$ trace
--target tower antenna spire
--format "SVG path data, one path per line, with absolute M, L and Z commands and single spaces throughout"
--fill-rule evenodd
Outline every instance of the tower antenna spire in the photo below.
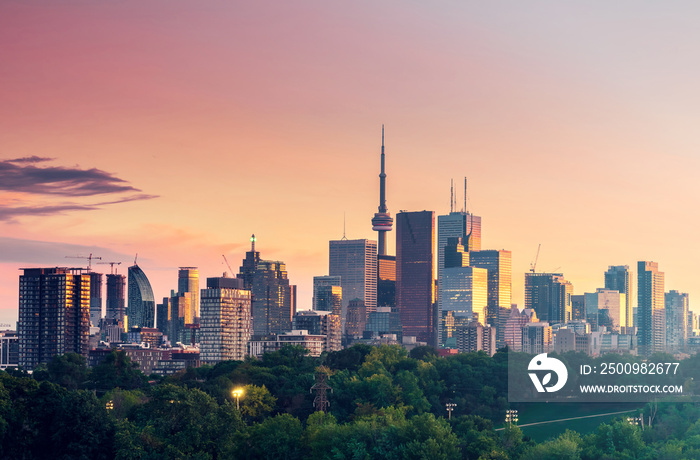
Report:
M 251 252 L 255 253 L 255 246 L 256 238 L 254 234 L 253 233 L 250 239 L 251 243 Z
M 346 235 L 346 214 L 344 210 L 343 230 L 343 238 L 342 236 L 341 240 L 347 240 Z
M 385 161 L 384 128 L 382 123 L 381 165 L 380 174 L 380 192 L 378 212 L 374 216 L 372 220 L 373 230 L 378 232 L 378 255 L 386 255 L 386 232 L 392 230 L 393 220 L 388 212 L 386 204 L 386 184 Z
M 464 207 L 463 212 L 468 212 L 467 209 L 467 178 L 465 175 L 464 180 Z
M 452 213 L 454 209 L 453 210 L 454 198 L 454 194 L 453 179 L 451 179 L 451 188 L 450 207 L 450 213 Z

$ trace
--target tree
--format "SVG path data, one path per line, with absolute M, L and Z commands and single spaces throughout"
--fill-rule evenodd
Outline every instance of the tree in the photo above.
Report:
M 94 367 L 90 374 L 90 386 L 95 389 L 104 391 L 119 388 L 129 390 L 144 388 L 147 384 L 147 378 L 138 368 L 138 363 L 132 362 L 123 350 L 112 350 L 102 363 Z
M 243 389 L 243 394 L 240 400 L 240 410 L 241 414 L 248 418 L 256 420 L 260 420 L 272 411 L 275 405 L 276 399 L 268 390 L 264 385 L 260 387 L 253 385 L 246 385 Z
M 247 447 L 248 454 L 248 458 L 255 459 L 274 459 L 293 460 L 306 458 L 305 451 L 302 441 L 303 429 L 300 421 L 296 418 L 289 414 L 282 414 L 271 418 L 266 419 L 262 422 L 251 427 L 249 431 L 250 435 Z

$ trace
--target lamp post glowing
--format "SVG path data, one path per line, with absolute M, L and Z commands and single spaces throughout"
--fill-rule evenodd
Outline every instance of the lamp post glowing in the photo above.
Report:
M 243 389 L 241 388 L 237 388 L 232 391 L 233 396 L 236 398 L 237 410 L 240 410 L 239 402 L 240 398 L 243 394 Z

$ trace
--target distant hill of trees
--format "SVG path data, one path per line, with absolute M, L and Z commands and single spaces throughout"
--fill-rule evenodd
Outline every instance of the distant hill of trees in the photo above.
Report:
M 90 370 L 81 355 L 63 355 L 36 369 L 32 377 L 18 369 L 0 373 L 0 458 L 23 459 L 404 459 L 667 459 L 700 458 L 700 408 L 692 404 L 661 404 L 643 409 L 645 416 L 654 415 L 653 427 L 642 430 L 621 418 L 601 425 L 594 432 L 581 434 L 569 430 L 540 444 L 526 438 L 515 424 L 497 432 L 493 426 L 502 426 L 507 408 L 507 350 L 490 357 L 482 352 L 439 358 L 431 347 L 419 347 L 408 353 L 399 346 L 372 347 L 360 345 L 312 359 L 302 347 L 286 347 L 259 360 L 231 361 L 189 370 L 164 379 L 144 376 L 123 352 L 114 352 L 100 365 Z M 314 412 L 311 390 L 317 372 L 325 372 L 331 387 L 329 413 Z M 681 363 L 688 378 L 700 371 L 700 358 L 692 357 Z M 244 391 L 238 410 L 231 390 L 241 387 Z M 447 420 L 446 403 L 456 404 L 451 420 Z M 590 359 L 572 354 L 572 363 Z

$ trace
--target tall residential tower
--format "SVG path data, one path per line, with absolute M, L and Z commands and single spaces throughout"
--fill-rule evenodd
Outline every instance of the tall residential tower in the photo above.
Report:
M 658 263 L 647 261 L 638 261 L 638 331 L 637 335 L 639 355 L 648 356 L 656 352 L 665 352 L 666 342 L 666 326 L 664 290 L 664 273 L 658 271 Z

